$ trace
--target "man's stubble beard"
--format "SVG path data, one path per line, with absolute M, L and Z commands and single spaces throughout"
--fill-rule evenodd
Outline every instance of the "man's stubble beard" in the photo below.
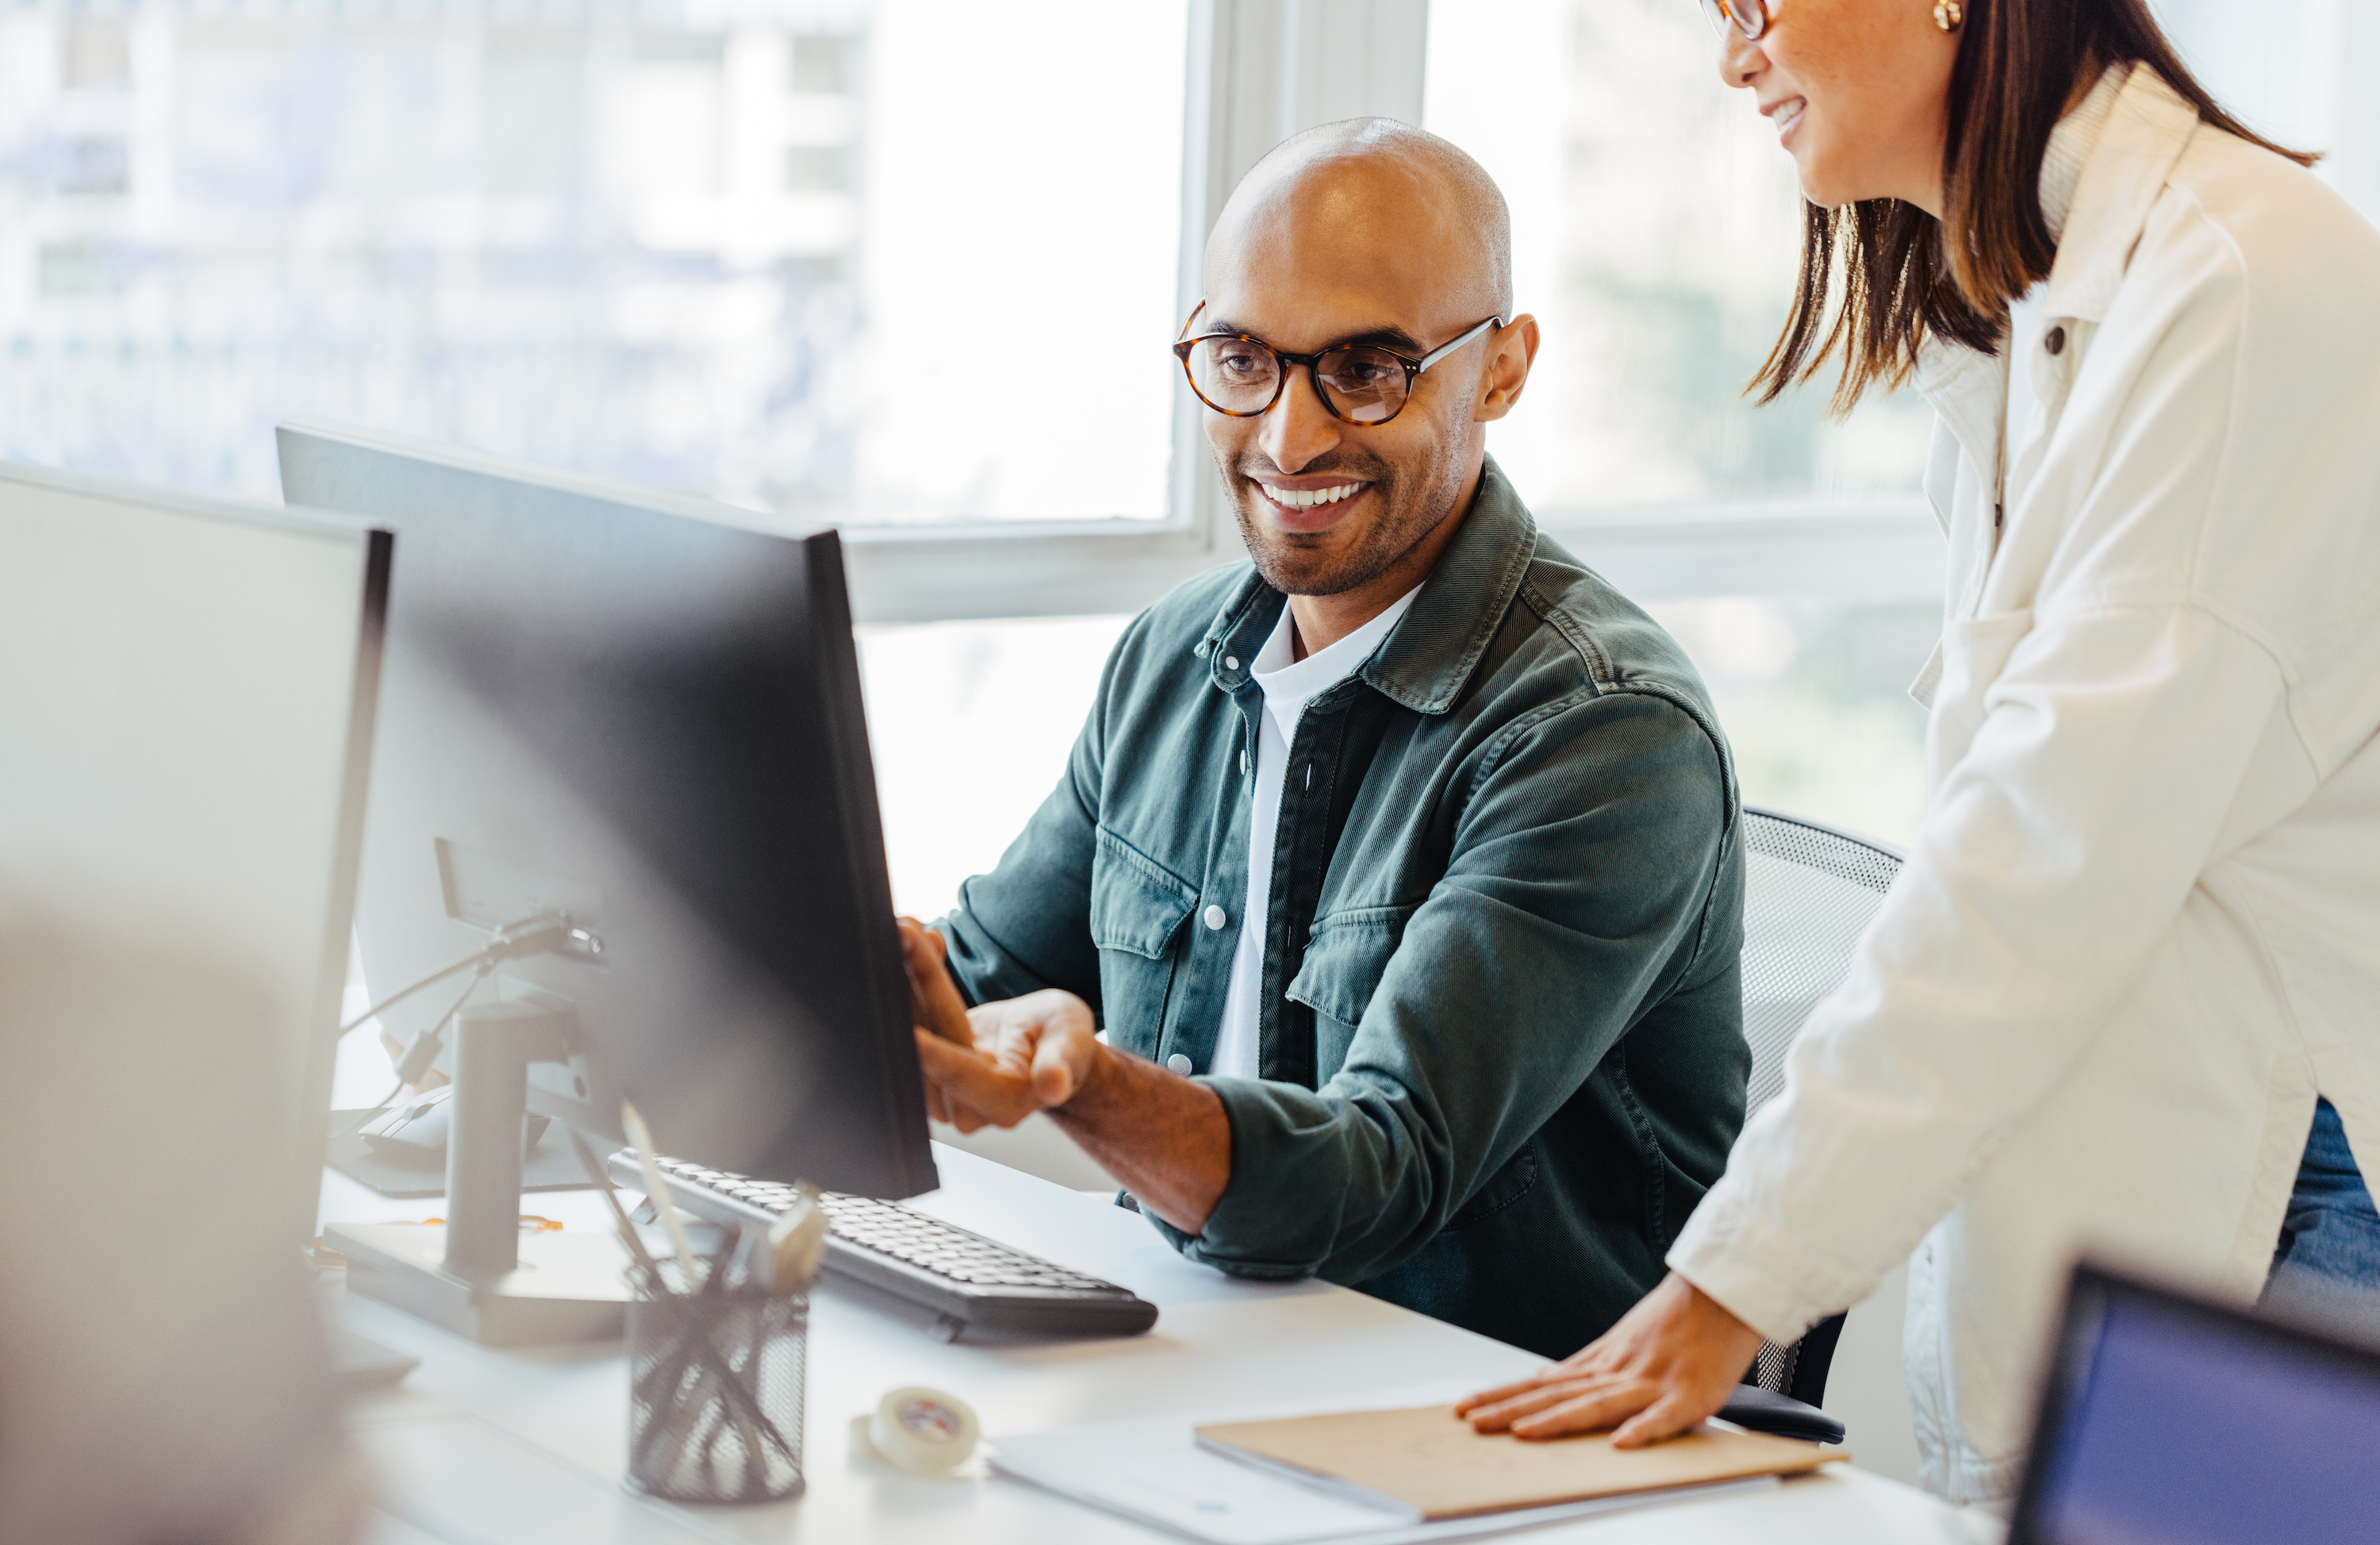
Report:
M 1353 550 L 1326 556 L 1270 532 L 1250 506 L 1263 496 L 1251 479 L 1237 477 L 1222 468 L 1243 541 L 1258 573 L 1270 587 L 1286 594 L 1330 597 L 1362 587 L 1395 565 L 1454 513 L 1453 505 L 1461 488 L 1457 457 L 1439 459 L 1408 498 L 1403 479 L 1383 462 L 1304 468 L 1320 474 L 1340 473 L 1369 482 L 1382 513 L 1371 521 Z

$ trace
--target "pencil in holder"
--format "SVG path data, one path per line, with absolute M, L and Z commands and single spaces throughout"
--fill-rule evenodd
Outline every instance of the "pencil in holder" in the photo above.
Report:
M 667 1292 L 672 1283 L 650 1283 L 663 1291 L 640 1295 L 627 1306 L 631 1392 L 629 1481 L 649 1495 L 691 1503 L 762 1502 L 795 1496 L 804 1489 L 803 1442 L 808 1294 L 773 1294 L 747 1286 Z

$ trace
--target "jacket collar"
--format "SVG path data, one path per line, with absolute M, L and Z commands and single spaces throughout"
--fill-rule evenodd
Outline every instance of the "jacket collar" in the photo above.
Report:
M 2135 63 L 2081 176 L 2053 266 L 2044 310 L 2047 315 L 2097 322 L 2105 320 L 2155 201 L 2200 123 L 2196 110 L 2150 66 Z
M 2039 205 L 2053 245 L 2063 240 L 2082 174 L 2098 142 L 2135 66 L 2131 62 L 2105 67 L 2087 93 L 2052 127 L 2038 176 Z
M 1485 458 L 1478 492 L 1464 521 L 1402 619 L 1354 675 L 1385 696 L 1416 712 L 1437 715 L 1450 709 L 1480 661 L 1512 602 L 1536 548 L 1536 529 L 1532 517 L 1491 456 Z M 1276 622 L 1285 598 L 1252 571 L 1214 618 L 1199 645 L 1216 687 L 1233 693 L 1248 681 L 1250 666 Z
M 2154 203 L 2198 124 L 2196 112 L 2153 67 L 2135 64 L 2080 175 L 2044 300 L 2046 315 L 2095 322 L 2105 320 Z M 1988 355 L 1931 336 L 1919 348 L 1912 383 L 1949 428 L 1988 487 L 1997 485 L 2009 380 L 2006 351 Z

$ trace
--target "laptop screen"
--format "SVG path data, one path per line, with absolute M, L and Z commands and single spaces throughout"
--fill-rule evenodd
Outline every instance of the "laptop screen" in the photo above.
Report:
M 2012 1545 L 2228 1545 L 2370 1539 L 2380 1512 L 2380 1358 L 2249 1316 L 2084 1269 L 2078 1272 L 2011 1540 Z

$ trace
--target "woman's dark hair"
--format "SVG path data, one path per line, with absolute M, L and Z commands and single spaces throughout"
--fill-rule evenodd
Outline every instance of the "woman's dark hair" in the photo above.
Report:
M 1843 364 L 1831 408 L 1845 413 L 1873 384 L 1901 385 L 1929 333 L 1982 351 L 1996 352 L 2009 303 L 2049 274 L 2056 249 L 2038 200 L 2039 176 L 2050 133 L 2086 72 L 2135 61 L 2153 68 L 2212 126 L 2307 164 L 2316 157 L 2263 140 L 2223 110 L 2186 67 L 2143 0 L 1969 0 L 1949 90 L 1941 221 L 1900 199 L 1875 200 L 1833 209 L 1809 204 L 1794 306 L 1778 343 L 1749 387 L 1764 404 L 1817 373 L 1840 350 Z M 1828 313 L 1838 267 L 1843 293 Z

